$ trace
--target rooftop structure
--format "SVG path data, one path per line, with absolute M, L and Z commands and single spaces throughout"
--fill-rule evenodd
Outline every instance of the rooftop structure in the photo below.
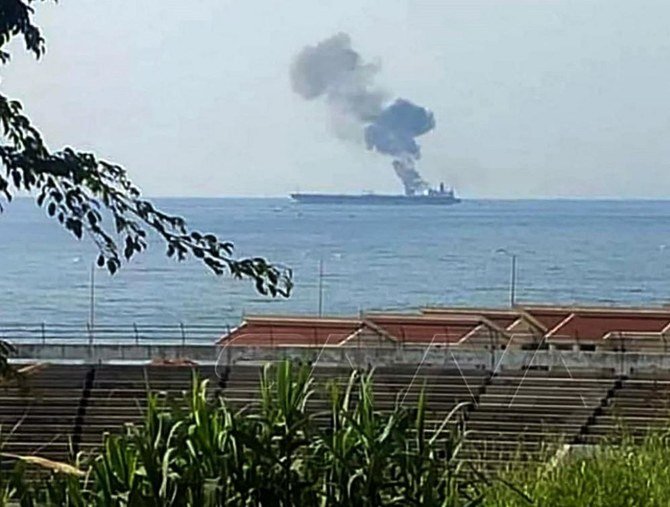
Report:
M 539 346 L 612 350 L 665 349 L 666 336 L 670 335 L 670 308 L 649 308 L 527 305 L 506 309 L 451 307 L 431 307 L 412 312 L 396 313 L 371 312 L 348 318 L 267 315 L 261 316 L 246 316 L 240 326 L 228 333 L 219 340 L 220 345 L 227 346 L 280 347 L 285 346 L 296 347 L 393 346 L 431 346 L 490 347 L 494 344 L 497 348 Z

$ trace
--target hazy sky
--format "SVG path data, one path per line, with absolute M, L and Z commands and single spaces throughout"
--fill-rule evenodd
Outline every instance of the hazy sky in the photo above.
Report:
M 125 166 L 148 195 L 282 195 L 295 190 L 401 192 L 388 159 L 333 136 L 324 103 L 305 101 L 291 92 L 287 71 L 293 57 L 302 48 L 344 30 L 351 35 L 354 47 L 366 58 L 383 63 L 377 82 L 395 95 L 405 97 L 434 111 L 438 128 L 420 139 L 424 155 L 419 168 L 427 180 L 452 182 L 464 197 L 545 197 L 549 196 L 666 197 L 670 196 L 670 3 L 666 0 L 461 0 L 318 0 L 263 1 L 257 0 L 64 0 L 57 5 L 37 4 L 38 18 L 48 42 L 46 58 L 35 63 L 15 45 L 13 62 L 2 71 L 4 91 L 24 101 L 28 112 L 54 148 L 66 144 L 90 150 Z

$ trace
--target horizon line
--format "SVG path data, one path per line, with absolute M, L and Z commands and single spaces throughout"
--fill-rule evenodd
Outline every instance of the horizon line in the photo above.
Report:
M 670 201 L 670 197 L 636 196 L 539 196 L 532 197 L 524 196 L 517 197 L 491 196 L 475 196 L 467 197 L 459 196 L 463 202 L 504 201 L 601 201 L 611 202 L 613 201 L 628 202 L 634 201 L 655 202 L 663 202 Z M 205 195 L 178 195 L 166 194 L 152 195 L 148 194 L 140 196 L 145 199 L 174 199 L 231 200 L 284 200 L 291 201 L 290 195 L 221 195 L 217 196 Z M 34 200 L 34 197 L 29 195 L 15 195 L 13 199 L 30 200 Z M 323 194 L 329 194 L 327 191 Z M 350 195 L 344 193 L 341 195 Z

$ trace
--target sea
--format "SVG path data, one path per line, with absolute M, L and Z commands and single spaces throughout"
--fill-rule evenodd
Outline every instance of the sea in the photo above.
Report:
M 192 227 L 234 242 L 238 256 L 260 256 L 293 269 L 295 288 L 289 299 L 264 297 L 255 292 L 252 283 L 216 276 L 196 260 L 180 263 L 166 257 L 164 245 L 153 237 L 148 251 L 134 258 L 114 276 L 93 267 L 97 252 L 89 241 L 76 239 L 26 197 L 9 203 L 0 217 L 0 326 L 12 323 L 86 325 L 94 308 L 96 325 L 209 325 L 232 328 L 247 314 L 309 314 L 356 315 L 361 311 L 418 309 L 423 306 L 455 305 L 504 307 L 510 304 L 511 256 L 516 255 L 515 297 L 518 304 L 664 305 L 670 301 L 670 201 L 504 200 L 466 200 L 455 206 L 342 206 L 298 204 L 287 199 L 206 199 L 176 198 L 155 200 L 163 210 L 185 217 Z

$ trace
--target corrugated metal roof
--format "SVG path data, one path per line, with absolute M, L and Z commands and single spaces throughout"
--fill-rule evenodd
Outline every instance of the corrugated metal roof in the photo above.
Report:
M 338 346 L 347 341 L 366 344 L 399 342 L 405 344 L 451 344 L 471 335 L 478 326 L 484 326 L 503 339 L 511 335 L 506 331 L 512 324 L 524 321 L 530 322 L 540 335 L 544 334 L 549 339 L 580 342 L 584 340 L 599 341 L 611 332 L 634 333 L 661 333 L 670 329 L 670 309 L 652 308 L 613 308 L 534 305 L 511 309 L 453 308 L 428 308 L 413 313 L 369 312 L 356 318 L 278 315 L 258 315 L 246 316 L 242 324 L 219 341 L 224 346 Z
M 288 346 L 292 345 L 309 346 L 337 345 L 358 329 L 361 325 L 361 321 L 352 319 L 334 319 L 330 318 L 322 319 L 310 317 L 305 318 L 276 316 L 278 317 L 265 316 L 265 317 L 247 317 L 243 324 L 221 339 L 219 343 L 226 346 Z

